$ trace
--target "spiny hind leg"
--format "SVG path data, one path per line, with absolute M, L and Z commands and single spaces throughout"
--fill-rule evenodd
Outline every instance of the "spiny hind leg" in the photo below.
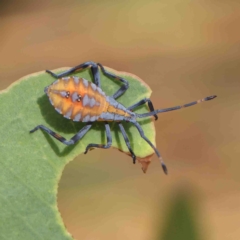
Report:
M 69 75 L 76 72 L 87 68 L 90 67 L 91 71 L 93 76 L 94 82 L 99 88 L 100 86 L 100 75 L 99 71 L 98 66 L 95 62 L 89 61 L 76 66 L 77 67 L 70 68 L 70 69 L 58 74 L 56 74 L 49 70 L 46 70 L 47 73 L 51 74 L 54 78 L 58 79 Z
M 85 151 L 84 154 L 86 154 L 90 148 L 102 148 L 106 149 L 111 147 L 112 143 L 112 138 L 109 124 L 106 121 L 105 123 L 105 127 L 107 139 L 107 144 L 103 145 L 104 144 L 98 144 L 92 143 L 87 146 Z
M 40 129 L 44 131 L 55 138 L 56 139 L 66 145 L 72 145 L 74 144 L 82 138 L 88 131 L 91 128 L 92 124 L 93 123 L 89 123 L 86 125 L 76 134 L 69 140 L 67 140 L 63 137 L 50 129 L 43 125 L 39 125 L 34 128 L 29 132 L 32 133 Z
M 147 101 L 148 105 L 148 106 L 150 110 L 150 112 L 155 111 L 153 105 L 152 101 L 148 98 L 145 98 L 143 99 L 138 102 L 127 108 L 129 110 L 133 110 L 139 106 L 140 106 L 146 103 Z M 157 114 L 154 115 L 156 121 L 158 118 Z
M 136 162 L 136 156 L 133 151 L 131 147 L 129 139 L 123 126 L 122 123 L 118 123 L 120 129 L 126 144 L 128 148 L 130 153 L 131 153 L 133 161 L 133 164 L 137 163 Z

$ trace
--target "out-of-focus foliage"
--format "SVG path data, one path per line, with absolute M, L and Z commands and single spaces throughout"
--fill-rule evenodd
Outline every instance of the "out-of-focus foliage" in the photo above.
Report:
M 159 232 L 158 240 L 200 240 L 200 236 L 198 227 L 197 216 L 196 214 L 198 211 L 194 205 L 194 199 L 192 195 L 192 192 L 185 189 L 185 190 L 181 188 L 177 190 L 177 192 L 172 194 L 169 203 L 167 207 L 167 212 L 165 209 L 165 221 L 163 226 L 159 226 L 160 231 Z

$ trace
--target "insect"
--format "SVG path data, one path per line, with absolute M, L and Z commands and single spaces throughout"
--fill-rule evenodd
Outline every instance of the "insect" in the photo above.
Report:
M 157 120 L 158 118 L 157 114 L 160 113 L 176 110 L 194 105 L 206 101 L 214 99 L 215 95 L 211 96 L 186 104 L 169 108 L 155 110 L 150 99 L 145 98 L 134 104 L 132 106 L 126 107 L 119 103 L 116 99 L 127 91 L 129 84 L 127 80 L 108 71 L 99 63 L 88 61 L 59 74 L 56 74 L 48 70 L 45 71 L 57 79 L 50 86 L 45 87 L 44 91 L 57 112 L 61 114 L 66 118 L 78 122 L 84 122 L 87 124 L 69 140 L 66 140 L 65 138 L 43 125 L 38 125 L 29 132 L 32 133 L 39 129 L 44 131 L 66 145 L 71 145 L 82 139 L 92 126 L 95 121 L 101 121 L 105 126 L 107 140 L 107 144 L 99 144 L 91 143 L 86 147 L 85 154 L 87 153 L 90 148 L 102 148 L 106 149 L 110 147 L 112 143 L 112 139 L 109 122 L 115 121 L 118 125 L 131 155 L 134 163 L 136 162 L 136 156 L 131 147 L 130 142 L 122 123 L 124 121 L 132 123 L 137 129 L 141 137 L 152 147 L 159 159 L 164 173 L 167 174 L 167 168 L 160 153 L 157 149 L 145 135 L 144 132 L 137 119 L 152 116 Z M 104 75 L 113 79 L 120 81 L 123 85 L 111 96 L 107 96 L 100 87 L 100 76 L 99 67 Z M 90 68 L 94 82 L 87 81 L 87 80 L 76 76 L 66 77 L 68 75 L 80 70 L 87 69 L 85 68 Z M 138 114 L 132 111 L 137 107 L 147 103 L 150 111 L 142 114 Z

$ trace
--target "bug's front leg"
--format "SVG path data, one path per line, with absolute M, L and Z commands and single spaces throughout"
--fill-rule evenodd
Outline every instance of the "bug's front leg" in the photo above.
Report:
M 148 98 L 145 98 L 143 99 L 131 106 L 126 109 L 131 110 L 133 110 L 139 106 L 140 106 L 146 103 L 147 101 L 148 105 L 148 106 L 150 110 L 150 112 L 155 111 L 153 105 L 152 101 Z M 154 115 L 156 121 L 158 118 L 157 114 Z
M 143 130 L 138 122 L 131 122 L 134 124 L 138 131 L 140 135 L 152 148 L 155 152 L 159 159 L 162 166 L 162 168 L 165 174 L 169 173 L 168 172 L 167 168 L 160 153 L 153 144 L 145 135 Z

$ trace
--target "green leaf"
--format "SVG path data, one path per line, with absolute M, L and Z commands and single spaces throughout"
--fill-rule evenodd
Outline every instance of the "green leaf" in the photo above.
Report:
M 42 124 L 54 130 L 68 139 L 85 125 L 82 123 L 75 123 L 70 120 L 66 119 L 55 111 L 43 91 L 44 87 L 52 83 L 54 80 L 50 75 L 43 72 L 39 72 L 22 78 L 0 94 L 0 107 L 1 111 L 0 118 L 0 136 L 1 136 L 0 147 L 0 239 L 16 239 L 21 240 L 36 239 L 56 239 L 60 240 L 65 239 L 72 239 L 71 235 L 66 230 L 57 207 L 57 187 L 63 170 L 66 164 L 84 151 L 86 147 L 89 143 L 104 143 L 106 139 L 104 128 L 101 123 L 96 123 L 92 129 L 85 135 L 83 139 L 76 144 L 71 146 L 66 146 L 59 142 L 40 130 L 31 134 L 28 132 L 37 125 Z M 128 80 L 130 84 L 129 90 L 122 96 L 118 100 L 127 107 L 145 97 L 150 97 L 151 91 L 146 84 L 133 75 L 108 69 L 110 71 L 120 75 Z M 149 146 L 140 136 L 136 128 L 129 123 L 124 123 L 127 133 L 129 137 L 134 151 L 138 158 L 143 162 L 145 170 L 149 162 L 149 156 L 153 155 L 153 150 Z M 114 122 L 110 124 L 113 137 L 113 146 L 118 149 L 127 153 L 128 150 L 118 128 Z M 113 94 L 120 86 L 119 82 L 107 78 L 101 74 L 102 89 L 109 95 Z M 155 132 L 152 120 L 150 118 L 139 121 L 147 137 L 155 144 Z M 89 69 L 73 75 L 84 77 L 88 80 L 92 79 Z M 137 112 L 144 112 L 148 111 L 148 107 L 144 106 L 139 108 Z M 65 69 L 58 69 L 53 72 L 60 72 Z
M 201 236 L 197 215 L 198 211 L 197 206 L 193 192 L 189 187 L 184 185 L 184 188 L 181 186 L 174 192 L 168 202 L 167 210 L 163 227 L 163 230 L 162 228 L 162 224 L 160 224 L 158 229 L 162 229 L 162 230 L 158 235 L 156 239 L 163 240 L 200 240 Z M 161 220 L 163 216 L 161 211 Z

